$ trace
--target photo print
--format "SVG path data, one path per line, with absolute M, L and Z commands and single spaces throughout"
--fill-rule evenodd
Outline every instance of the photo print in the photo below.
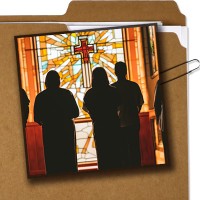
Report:
M 28 177 L 43 176 L 57 173 L 108 170 L 123 168 L 132 168 L 146 166 L 153 166 L 166 164 L 165 146 L 163 124 L 163 108 L 161 92 L 159 81 L 159 67 L 156 34 L 156 24 L 147 24 L 143 25 L 128 26 L 65 32 L 18 36 L 15 37 L 20 85 L 21 103 Z

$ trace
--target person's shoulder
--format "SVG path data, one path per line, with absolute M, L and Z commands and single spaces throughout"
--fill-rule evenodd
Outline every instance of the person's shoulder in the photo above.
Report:
M 85 96 L 88 95 L 86 96 L 91 95 L 94 93 L 94 89 L 92 88 L 91 88 L 87 90 L 85 94 Z
M 47 94 L 47 90 L 45 90 L 41 91 L 41 92 L 37 94 L 38 99 L 39 98 L 46 95 Z
M 63 88 L 58 88 L 58 91 L 62 93 L 71 93 L 71 91 L 67 89 Z
M 118 94 L 118 90 L 115 86 L 111 85 L 109 87 L 109 93 L 113 95 Z
M 84 101 L 88 101 L 86 100 L 90 99 L 94 98 L 95 94 L 94 95 L 94 90 L 95 89 L 91 88 L 87 90 L 84 96 Z
M 21 96 L 22 100 L 25 104 L 29 104 L 30 102 L 30 101 L 24 89 L 21 88 Z
M 133 81 L 127 80 L 127 83 L 132 86 L 135 87 L 139 87 L 138 83 L 137 83 Z
M 44 101 L 46 99 L 48 91 L 47 93 L 47 90 L 45 90 L 41 91 L 40 93 L 38 93 L 36 97 L 37 101 Z
M 73 94 L 70 90 L 63 88 L 59 88 L 59 93 L 66 96 L 73 96 Z

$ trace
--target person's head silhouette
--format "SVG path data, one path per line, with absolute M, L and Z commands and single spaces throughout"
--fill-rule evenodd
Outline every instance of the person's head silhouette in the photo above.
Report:
M 126 79 L 127 72 L 127 68 L 125 63 L 123 62 L 117 62 L 115 65 L 115 73 L 118 79 L 119 80 Z
M 59 74 L 55 71 L 51 70 L 52 71 L 49 71 L 47 75 L 45 80 L 45 84 L 47 88 L 59 88 L 60 84 L 60 78 Z
M 94 69 L 92 73 L 92 87 L 95 88 L 99 88 L 108 86 L 109 84 L 108 78 L 106 73 L 105 69 L 101 67 L 98 67 Z

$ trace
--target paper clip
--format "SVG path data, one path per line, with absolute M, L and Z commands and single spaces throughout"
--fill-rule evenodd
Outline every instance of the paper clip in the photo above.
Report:
M 189 64 L 197 62 L 199 65 L 195 68 L 178 76 L 171 79 L 163 82 L 161 83 L 160 84 L 160 85 L 170 82 L 186 75 L 190 74 L 200 68 L 200 61 L 197 59 L 193 59 L 188 61 L 187 61 L 180 64 L 174 66 L 168 69 L 164 70 L 159 73 L 160 75 L 164 73 L 174 69 L 185 64 Z

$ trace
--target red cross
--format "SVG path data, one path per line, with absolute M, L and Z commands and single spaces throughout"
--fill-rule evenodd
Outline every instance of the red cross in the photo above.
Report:
M 84 39 L 79 40 L 81 41 L 81 45 L 78 47 L 74 47 L 74 52 L 76 53 L 74 54 L 79 53 L 82 55 L 83 62 L 85 63 L 89 63 L 89 53 L 95 52 L 94 51 L 94 46 L 92 45 L 87 45 L 87 41 L 88 40 Z

